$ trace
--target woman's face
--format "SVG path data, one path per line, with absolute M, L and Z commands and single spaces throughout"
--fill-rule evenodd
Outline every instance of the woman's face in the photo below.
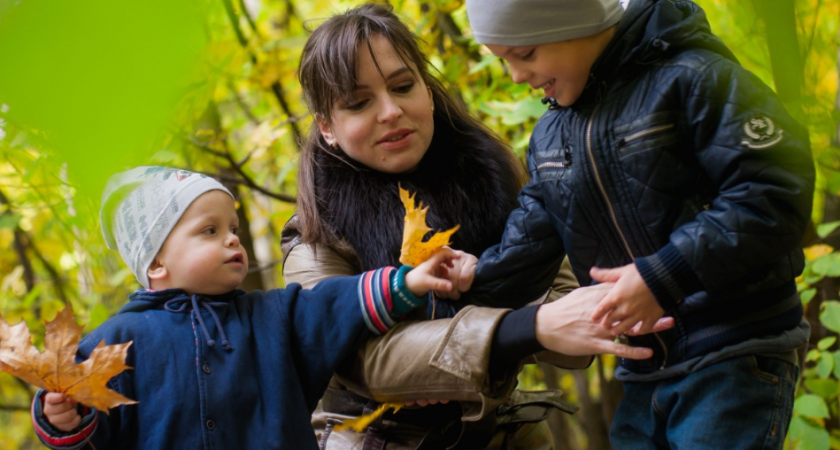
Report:
M 320 131 L 328 143 L 337 143 L 349 157 L 375 170 L 386 173 L 401 173 L 413 170 L 417 166 L 429 147 L 434 132 L 433 107 L 431 92 L 422 80 L 415 78 L 409 66 L 399 58 L 390 42 L 384 37 L 377 35 L 371 39 L 371 47 L 381 70 L 380 74 L 366 45 L 362 44 L 357 48 L 356 71 L 358 85 L 348 101 L 339 100 L 333 110 L 331 124 L 318 120 Z

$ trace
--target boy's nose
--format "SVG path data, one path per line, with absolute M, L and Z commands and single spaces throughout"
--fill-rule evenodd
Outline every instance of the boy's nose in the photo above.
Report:
M 238 235 L 231 232 L 228 236 L 227 242 L 226 242 L 229 247 L 238 247 L 240 243 L 240 239 Z
M 518 68 L 512 65 L 511 66 L 511 78 L 515 83 L 520 84 L 527 82 L 531 78 L 532 74 L 530 71 Z

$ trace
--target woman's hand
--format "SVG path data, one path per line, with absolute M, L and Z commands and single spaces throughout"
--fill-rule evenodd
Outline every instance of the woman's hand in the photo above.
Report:
M 591 320 L 592 314 L 603 297 L 607 295 L 614 286 L 613 282 L 576 289 L 564 297 L 552 303 L 542 305 L 537 312 L 535 325 L 537 341 L 546 349 L 571 356 L 578 356 L 598 354 L 610 354 L 629 359 L 646 359 L 654 355 L 650 348 L 635 347 L 615 342 L 615 338 L 609 330 L 605 330 L 600 324 Z M 656 332 L 665 330 L 674 326 L 674 318 L 667 317 L 657 320 L 651 331 Z M 638 330 L 634 327 L 628 334 Z

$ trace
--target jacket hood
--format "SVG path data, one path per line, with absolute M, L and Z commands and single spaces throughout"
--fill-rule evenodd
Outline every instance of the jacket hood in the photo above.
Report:
M 704 49 L 718 54 L 737 63 L 737 59 L 719 38 L 713 35 L 705 13 L 697 4 L 687 0 L 678 1 L 662 0 L 633 0 L 619 24 L 613 39 L 593 66 L 592 75 L 597 80 L 606 80 L 619 74 L 624 78 L 629 73 L 650 64 L 654 63 L 665 55 L 676 53 L 685 48 Z

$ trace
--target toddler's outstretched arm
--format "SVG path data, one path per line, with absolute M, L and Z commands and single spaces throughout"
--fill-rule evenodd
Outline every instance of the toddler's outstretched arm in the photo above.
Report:
M 614 336 L 626 333 L 632 329 L 635 334 L 646 334 L 652 331 L 657 321 L 664 315 L 664 311 L 659 305 L 651 291 L 646 285 L 634 263 L 613 269 L 602 269 L 594 267 L 589 272 L 593 280 L 603 283 L 615 283 L 610 291 L 600 302 L 591 316 L 592 322 L 600 322 L 602 327 L 606 330 L 610 330 Z

